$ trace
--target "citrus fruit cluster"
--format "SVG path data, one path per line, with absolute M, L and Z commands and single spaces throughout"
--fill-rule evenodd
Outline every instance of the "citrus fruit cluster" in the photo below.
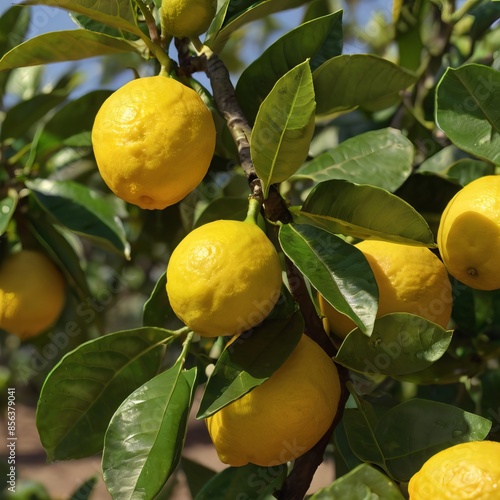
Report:
M 174 79 L 159 75 L 136 79 L 124 85 L 108 97 L 97 113 L 92 130 L 92 142 L 97 166 L 104 181 L 117 196 L 144 209 L 163 209 L 178 202 L 198 186 L 207 172 L 215 149 L 216 131 L 211 113 L 197 92 Z
M 451 317 L 452 303 L 451 285 L 449 280 L 447 271 L 440 259 L 427 248 L 374 240 L 365 240 L 355 245 L 365 256 L 375 277 L 379 292 L 379 307 L 377 313 L 377 318 L 389 313 L 402 312 L 418 315 L 446 328 Z M 329 331 L 342 339 L 356 326 L 352 320 L 339 312 L 319 294 L 319 303 L 321 311 L 325 315 Z
M 60 315 L 65 303 L 65 282 L 62 275 L 55 265 L 43 254 L 37 251 L 27 250 L 22 250 L 11 254 L 4 258 L 0 266 L 0 328 L 23 339 L 27 339 L 38 335 L 43 332 L 55 322 Z
M 500 483 L 500 443 L 491 441 L 480 441 L 478 442 L 467 442 L 455 445 L 445 449 L 434 455 L 426 461 L 419 471 L 413 475 L 409 483 L 409 500 L 453 500 L 468 499 L 495 500 L 499 499 Z

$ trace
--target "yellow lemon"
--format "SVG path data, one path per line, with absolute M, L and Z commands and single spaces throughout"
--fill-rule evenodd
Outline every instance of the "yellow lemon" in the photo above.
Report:
M 126 201 L 145 209 L 162 209 L 179 201 L 198 186 L 207 172 L 215 149 L 216 131 L 211 113 L 197 93 L 192 89 L 173 79 L 161 75 L 133 80 L 117 90 L 103 103 L 96 116 L 92 131 L 92 142 L 96 161 L 103 180 L 116 195 Z
M 65 302 L 65 283 L 61 273 L 55 266 L 44 254 L 29 250 L 23 250 L 7 256 L 0 265 L 0 328 L 21 338 L 26 339 L 42 333 L 56 321 L 61 313 Z
M 488 441 L 462 443 L 443 450 L 426 461 L 422 467 L 411 479 L 409 483 L 409 490 L 410 500 L 498 500 L 500 496 L 500 443 Z
M 310 338 L 304 335 L 292 353 L 270 378 L 240 398 L 234 401 L 206 419 L 208 430 L 221 461 L 234 466 L 242 466 L 248 463 L 269 467 L 290 461 L 304 454 L 314 446 L 330 427 L 337 412 L 341 389 L 337 370 L 331 358 Z
M 437 236 L 437 242 L 443 261 L 451 275 L 470 287 L 481 290 L 494 290 L 500 288 L 500 268 L 498 264 L 498 257 L 500 253 L 500 175 L 491 175 L 479 178 L 468 184 L 457 193 L 448 204 L 443 213 L 441 218 Z
M 216 12 L 217 0 L 163 0 L 161 8 L 162 25 L 166 33 L 179 38 L 198 36 L 207 31 Z
M 210 337 L 236 334 L 248 330 L 264 320 L 276 303 L 280 294 L 282 279 L 280 260 L 275 248 L 262 230 L 255 223 L 227 220 L 218 220 L 204 225 L 194 230 L 185 237 L 175 249 L 170 258 L 167 269 L 167 291 L 173 311 L 190 328 L 201 335 Z
M 418 315 L 446 328 L 450 319 L 452 307 L 452 299 L 451 286 L 446 269 L 441 260 L 437 257 L 427 248 L 373 240 L 366 240 L 354 245 L 364 253 L 375 277 L 379 291 L 379 305 L 377 317 L 394 312 L 404 312 Z M 355 326 L 353 321 L 333 308 L 322 296 L 318 296 L 320 309 L 326 317 L 330 331 L 343 339 Z

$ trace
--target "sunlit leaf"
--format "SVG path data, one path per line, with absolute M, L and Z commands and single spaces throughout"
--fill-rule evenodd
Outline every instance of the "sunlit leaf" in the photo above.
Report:
M 378 288 L 369 264 L 361 251 L 338 237 L 319 228 L 303 224 L 289 224 L 281 226 L 279 238 L 283 251 L 321 294 L 333 307 L 351 318 L 367 335 L 371 335 L 378 306 Z
M 408 204 L 400 198 L 380 188 L 366 185 L 359 185 L 343 180 L 332 180 L 319 183 L 309 195 L 300 210 L 296 214 L 296 223 L 308 223 L 324 229 L 335 234 L 339 233 L 363 239 L 379 239 L 414 245 L 435 246 L 434 237 L 428 225 L 422 216 Z
M 196 367 L 186 371 L 182 371 L 182 363 L 177 363 L 172 368 L 158 375 L 134 391 L 120 406 L 112 418 L 106 435 L 102 462 L 103 474 L 106 485 L 112 497 L 125 500 L 136 499 L 150 500 L 159 492 L 175 469 L 180 460 L 185 438 L 187 422 L 195 388 Z
M 271 184 L 282 182 L 290 177 L 300 166 L 307 156 L 315 124 L 314 116 L 315 106 L 312 78 L 308 62 L 304 62 L 291 70 L 278 81 L 260 107 L 251 136 L 251 155 L 257 174 L 262 181 L 265 197 Z
M 392 191 L 398 188 L 408 177 L 412 173 L 413 153 L 413 145 L 400 131 L 392 128 L 387 128 L 374 131 L 365 132 L 343 142 L 338 146 L 319 155 L 304 165 L 297 173 L 297 178 L 305 177 L 317 182 L 334 179 L 343 179 L 362 184 L 374 185 Z
M 456 69 L 448 68 L 439 83 L 436 92 L 436 123 L 456 146 L 478 157 L 500 164 L 500 94 L 498 90 L 500 86 L 500 72 L 486 66 L 475 64 L 468 64 Z
M 87 342 L 64 356 L 47 377 L 42 388 L 37 410 L 37 426 L 41 441 L 47 453 L 49 461 L 79 458 L 92 455 L 102 450 L 104 435 L 109 422 L 114 412 L 126 397 L 139 386 L 154 376 L 158 371 L 164 350 L 164 342 L 173 335 L 169 331 L 152 328 L 141 328 L 132 330 L 116 332 Z
M 394 376 L 415 372 L 425 369 L 439 359 L 446 351 L 452 339 L 452 334 L 438 325 L 418 316 L 404 313 L 391 313 L 376 319 L 372 336 L 368 338 L 358 329 L 352 331 L 344 340 L 335 359 L 339 363 L 355 371 L 371 373 L 377 373 Z

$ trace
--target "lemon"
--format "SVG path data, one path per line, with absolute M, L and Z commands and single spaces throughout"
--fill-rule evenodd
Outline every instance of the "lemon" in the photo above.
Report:
M 443 261 L 451 275 L 470 287 L 481 290 L 494 290 L 500 288 L 500 268 L 498 264 L 498 257 L 500 253 L 500 175 L 491 175 L 479 178 L 468 184 L 457 193 L 448 204 L 442 215 L 438 229 L 437 242 Z
M 26 339 L 37 335 L 43 332 L 55 322 L 61 313 L 65 302 L 65 282 L 60 272 L 50 260 L 42 253 L 29 250 L 23 250 L 7 256 L 0 265 L 0 328 L 21 338 Z
M 237 334 L 252 328 L 264 320 L 276 303 L 279 297 L 282 283 L 281 264 L 275 248 L 262 230 L 255 223 L 229 220 L 218 220 L 204 225 L 194 230 L 185 237 L 174 250 L 170 258 L 167 269 L 167 291 L 172 309 L 177 316 L 195 332 L 208 337 Z
M 198 36 L 207 31 L 216 12 L 217 0 L 163 0 L 161 6 L 162 26 L 165 32 L 178 38 Z
M 192 89 L 173 79 L 161 75 L 133 80 L 117 90 L 103 103 L 96 116 L 92 131 L 92 140 L 95 157 L 101 176 L 110 189 L 121 199 L 145 209 L 162 209 L 179 201 L 198 186 L 208 170 L 215 148 L 216 131 L 211 113 L 197 93 Z
M 443 450 L 426 461 L 422 467 L 411 479 L 409 483 L 410 500 L 498 500 L 500 493 L 500 443 L 488 441 L 462 443 Z
M 341 388 L 337 370 L 331 358 L 310 338 L 304 335 L 292 353 L 271 377 L 245 395 L 224 407 L 206 419 L 208 430 L 221 461 L 234 466 L 242 466 L 248 463 L 269 467 L 290 461 L 304 454 L 314 446 L 330 427 L 337 412 Z
M 364 253 L 375 277 L 379 291 L 379 307 L 377 313 L 377 318 L 393 312 L 404 312 L 418 315 L 446 328 L 450 319 L 452 307 L 451 286 L 446 269 L 441 260 L 437 257 L 427 248 L 373 240 L 366 240 L 354 245 Z M 319 305 L 321 310 L 326 317 L 328 326 L 331 332 L 343 338 L 356 326 L 353 321 L 333 308 L 323 297 L 319 296 Z

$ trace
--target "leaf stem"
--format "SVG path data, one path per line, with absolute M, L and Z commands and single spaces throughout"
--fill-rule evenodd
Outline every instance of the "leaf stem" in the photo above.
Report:
M 257 223 L 258 216 L 260 212 L 261 206 L 261 200 L 253 196 L 249 196 L 249 202 L 247 214 L 244 222 Z

